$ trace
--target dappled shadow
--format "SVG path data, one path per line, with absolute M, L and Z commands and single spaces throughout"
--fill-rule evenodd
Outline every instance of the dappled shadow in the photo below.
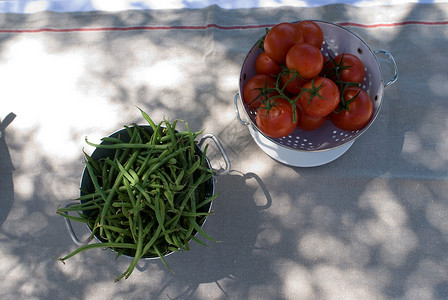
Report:
M 7 93 L 8 105 L 18 116 L 7 132 L 7 145 L 0 140 L 0 162 L 14 162 L 14 177 L 10 169 L 1 174 L 2 204 L 0 242 L 2 290 L 0 297 L 60 299 L 69 295 L 73 298 L 226 299 L 305 299 L 338 297 L 359 299 L 446 298 L 448 263 L 445 254 L 448 249 L 446 171 L 448 166 L 446 126 L 446 87 L 436 83 L 445 81 L 444 58 L 445 41 L 433 33 L 446 34 L 442 26 L 417 25 L 371 28 L 351 27 L 374 49 L 386 49 L 395 56 L 400 73 L 399 81 L 385 90 L 382 109 L 374 123 L 343 156 L 328 165 L 308 169 L 291 167 L 274 162 L 256 146 L 247 129 L 236 121 L 232 100 L 237 89 L 239 72 L 247 51 L 264 32 L 264 28 L 222 30 L 217 28 L 165 30 L 145 30 L 8 34 L 0 40 L 3 93 Z M 216 179 L 216 190 L 220 195 L 213 205 L 215 212 L 205 223 L 205 230 L 220 242 L 203 247 L 193 243 L 192 250 L 167 256 L 173 274 L 158 260 L 142 261 L 129 279 L 113 284 L 114 277 L 127 269 L 129 258 L 98 249 L 78 254 L 63 265 L 53 259 L 75 250 L 61 217 L 56 215 L 56 207 L 76 197 L 83 168 L 82 150 L 91 151 L 84 143 L 84 136 L 94 141 L 132 122 L 144 122 L 135 106 L 141 107 L 155 120 L 181 118 L 189 122 L 191 129 L 216 134 L 230 155 L 233 173 Z M 24 24 L 31 27 L 84 28 L 146 24 L 202 25 L 207 24 L 269 24 L 311 17 L 337 22 L 352 20 L 350 6 L 337 5 L 316 9 L 293 9 L 289 8 L 227 11 L 214 7 L 199 11 L 131 12 L 112 14 L 67 14 L 64 21 L 52 13 L 10 23 L 14 29 Z M 444 10 L 425 8 L 430 19 L 446 19 Z M 407 6 L 410 19 L 421 18 L 419 6 Z M 417 77 L 418 72 L 430 74 L 429 78 Z M 87 228 L 79 226 L 80 235 Z

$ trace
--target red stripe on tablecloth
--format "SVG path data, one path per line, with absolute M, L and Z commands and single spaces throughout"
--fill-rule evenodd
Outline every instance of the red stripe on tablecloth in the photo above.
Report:
M 165 26 L 141 26 L 119 27 L 86 27 L 64 28 L 50 28 L 28 29 L 0 29 L 0 33 L 35 33 L 52 32 L 56 33 L 73 32 L 91 32 L 114 31 L 142 31 L 165 30 L 204 30 L 210 28 L 214 28 L 222 30 L 230 30 L 253 29 L 271 27 L 276 24 L 246 25 L 242 25 L 224 26 L 212 23 L 212 24 L 192 26 L 181 25 Z M 339 22 L 338 25 L 365 28 L 395 27 L 409 25 L 448 25 L 448 21 L 401 21 L 403 22 L 368 24 L 363 24 L 351 22 Z
M 392 27 L 410 25 L 448 25 L 448 21 L 401 21 L 403 22 L 388 23 L 368 24 L 363 24 L 348 22 L 343 22 L 337 23 L 341 26 L 351 26 L 365 28 L 371 28 L 388 27 Z
M 238 26 L 223 26 L 216 24 L 206 24 L 208 25 L 188 26 L 181 25 L 163 26 L 142 26 L 120 27 L 90 27 L 68 28 L 51 28 L 29 29 L 0 29 L 0 33 L 31 33 L 54 32 L 90 32 L 113 31 L 138 31 L 167 30 L 203 30 L 209 28 L 215 28 L 223 30 L 231 30 L 244 29 L 259 28 L 270 27 L 275 24 L 254 25 Z

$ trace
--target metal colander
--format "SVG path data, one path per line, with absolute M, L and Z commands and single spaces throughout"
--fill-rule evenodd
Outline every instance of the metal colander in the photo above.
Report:
M 349 30 L 339 25 L 323 21 L 318 21 L 312 20 L 319 25 L 324 34 L 324 42 L 321 50 L 324 55 L 334 57 L 341 53 L 350 53 L 356 55 L 363 63 L 365 67 L 365 77 L 362 83 L 362 87 L 368 94 L 374 105 L 374 111 L 372 119 L 366 127 L 360 130 L 352 131 L 344 131 L 334 126 L 331 122 L 327 121 L 319 129 L 311 131 L 306 131 L 296 128 L 290 135 L 279 138 L 272 138 L 265 135 L 257 128 L 255 120 L 256 112 L 242 101 L 242 104 L 247 115 L 249 122 L 241 120 L 235 98 L 235 106 L 238 120 L 245 125 L 249 125 L 250 129 L 256 130 L 256 134 L 261 134 L 266 143 L 272 142 L 277 148 L 278 146 L 295 151 L 318 152 L 330 150 L 348 145 L 365 132 L 374 121 L 380 110 L 383 97 L 383 89 L 393 83 L 398 79 L 398 73 L 395 61 L 390 53 L 384 50 L 378 50 L 372 51 L 368 45 L 359 37 Z M 249 52 L 242 66 L 239 85 L 241 98 L 244 87 L 248 80 L 256 74 L 254 65 L 257 57 L 263 50 L 258 47 L 256 43 Z M 394 67 L 394 74 L 392 79 L 384 83 L 382 74 L 379 62 L 377 58 L 378 54 L 386 55 L 391 61 Z

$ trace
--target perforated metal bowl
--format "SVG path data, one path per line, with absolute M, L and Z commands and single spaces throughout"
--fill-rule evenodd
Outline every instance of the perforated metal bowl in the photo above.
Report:
M 215 188 L 215 176 L 222 176 L 228 174 L 231 168 L 230 160 L 223 147 L 219 139 L 214 134 L 205 134 L 195 146 L 196 153 L 200 158 L 203 153 L 202 147 L 209 139 L 215 144 L 225 163 L 225 168 L 217 169 L 213 168 L 208 157 L 205 159 L 207 168 L 214 171 L 214 176 L 200 186 L 201 192 L 203 199 L 209 198 L 214 194 Z M 107 241 L 96 234 L 92 237 L 91 235 L 85 240 L 79 239 L 75 231 L 69 218 L 65 218 L 66 226 L 72 240 L 76 245 L 81 246 L 89 244 L 94 236 L 97 242 L 103 243 Z M 94 193 L 95 191 L 92 180 L 86 168 L 85 167 L 81 178 L 80 191 L 80 196 L 87 194 Z M 90 157 L 95 161 L 108 157 L 111 158 L 114 156 L 116 150 L 112 149 L 96 148 Z M 125 143 L 129 142 L 130 138 L 128 131 L 125 129 L 121 129 L 108 136 L 112 138 L 118 138 Z M 211 212 L 212 206 L 212 201 L 208 205 L 204 205 L 198 212 Z M 151 135 L 154 133 L 153 129 L 148 125 L 140 125 L 141 128 Z M 133 257 L 135 256 L 135 250 L 125 250 L 123 253 L 124 256 Z M 142 259 L 159 259 L 158 255 L 147 254 L 142 257 Z M 77 200 L 69 202 L 64 206 L 67 208 L 81 203 Z M 201 220 L 197 220 L 199 225 L 203 226 L 207 218 Z M 89 215 L 92 213 L 98 214 L 98 212 L 87 211 L 83 211 L 84 214 Z M 168 251 L 161 254 L 165 256 L 172 254 L 172 251 Z M 88 231 L 92 234 L 92 228 L 87 224 L 86 224 Z M 118 249 L 110 248 L 114 252 L 118 253 Z M 100 143 L 103 144 L 110 144 L 106 140 Z M 148 217 L 147 213 L 141 215 Z M 195 230 L 193 234 L 194 236 L 197 232 Z
M 289 136 L 278 138 L 268 137 L 257 128 L 255 118 L 257 113 L 247 105 L 240 97 L 247 81 L 256 74 L 254 65 L 257 57 L 262 51 L 256 43 L 249 52 L 242 66 L 240 75 L 239 90 L 234 99 L 235 110 L 238 121 L 249 128 L 250 133 L 260 148 L 271 157 L 278 161 L 292 166 L 307 167 L 319 166 L 330 162 L 344 154 L 358 137 L 367 130 L 374 121 L 380 110 L 383 97 L 383 89 L 395 82 L 398 78 L 397 66 L 393 57 L 390 53 L 384 50 L 373 50 L 359 37 L 349 30 L 339 25 L 323 21 L 312 20 L 319 25 L 324 34 L 324 42 L 321 50 L 324 55 L 334 57 L 340 53 L 350 53 L 359 57 L 365 66 L 365 77 L 362 83 L 362 87 L 368 94 L 374 105 L 374 114 L 368 125 L 364 129 L 353 131 L 345 131 L 337 128 L 330 122 L 325 122 L 323 126 L 316 130 L 306 131 L 296 128 Z M 376 55 L 385 55 L 392 63 L 394 70 L 393 79 L 384 82 L 380 64 Z M 244 121 L 240 116 L 238 99 L 240 99 L 246 116 Z

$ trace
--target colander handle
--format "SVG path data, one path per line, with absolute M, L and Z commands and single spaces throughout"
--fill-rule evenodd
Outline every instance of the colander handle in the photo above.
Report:
M 384 88 L 385 88 L 392 84 L 396 82 L 399 76 L 398 71 L 397 65 L 393 57 L 388 51 L 384 50 L 375 50 L 374 53 L 377 54 L 383 54 L 387 56 L 391 61 L 393 65 L 394 69 L 394 73 L 393 78 L 384 84 Z
M 211 134 L 205 134 L 201 139 L 198 144 L 199 148 L 202 148 L 203 143 L 208 139 L 211 139 L 216 145 L 224 160 L 225 164 L 225 168 L 219 170 L 213 169 L 216 176 L 220 176 L 228 174 L 230 172 L 231 166 L 230 160 L 223 147 L 220 141 L 215 135 Z
M 234 98 L 234 105 L 237 119 L 241 124 L 246 126 L 250 125 L 250 123 L 241 119 L 239 112 L 238 104 L 239 92 L 237 92 Z
M 91 241 L 92 237 L 90 237 L 84 241 L 79 240 L 79 239 L 75 233 L 71 223 L 70 219 L 66 218 L 64 218 L 65 220 L 66 226 L 71 238 L 76 245 L 81 246 L 88 244 Z M 71 206 L 78 205 L 79 203 L 80 202 L 75 202 L 74 201 L 67 203 L 65 206 L 65 208 L 67 208 Z M 68 214 L 67 212 L 63 212 L 63 213 Z

